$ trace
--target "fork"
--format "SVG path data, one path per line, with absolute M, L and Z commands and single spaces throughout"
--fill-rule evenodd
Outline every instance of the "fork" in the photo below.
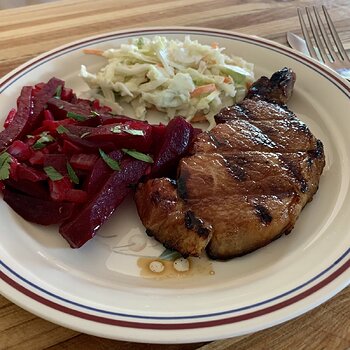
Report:
M 304 20 L 303 11 L 300 7 L 297 10 L 302 31 L 311 57 L 315 59 L 319 60 L 350 81 L 350 60 L 348 55 L 342 44 L 338 34 L 325 6 L 322 5 L 323 14 L 327 24 L 327 27 L 319 14 L 319 10 L 313 5 L 312 9 L 306 6 L 305 10 L 311 31 L 310 33 Z M 318 54 L 316 51 L 317 48 Z

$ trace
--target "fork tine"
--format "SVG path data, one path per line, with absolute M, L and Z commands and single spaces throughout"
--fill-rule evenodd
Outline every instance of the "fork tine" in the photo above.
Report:
M 338 58 L 337 54 L 333 48 L 333 46 L 330 40 L 324 25 L 318 12 L 317 8 L 314 6 L 313 8 L 318 25 L 329 54 L 334 62 Z
M 322 8 L 328 25 L 333 38 L 335 42 L 339 52 L 344 60 L 349 61 L 350 61 L 348 56 L 342 44 L 338 34 L 331 19 L 325 6 L 323 5 L 322 4 Z
M 310 35 L 309 35 L 307 27 L 304 20 L 303 15 L 301 8 L 297 8 L 297 12 L 298 14 L 299 20 L 305 41 L 310 54 L 312 58 L 318 59 L 318 56 L 314 48 Z
M 317 47 L 320 53 L 322 60 L 326 63 L 330 63 L 330 61 L 327 55 L 327 53 L 323 44 L 320 38 L 318 31 L 311 13 L 311 11 L 307 6 L 306 8 L 306 12 L 310 25 L 311 30 Z

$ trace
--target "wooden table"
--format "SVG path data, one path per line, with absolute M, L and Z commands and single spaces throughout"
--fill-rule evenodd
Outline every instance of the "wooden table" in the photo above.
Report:
M 316 4 L 325 4 L 328 8 L 346 48 L 350 50 L 350 8 L 348 0 L 318 1 L 299 0 L 291 1 L 267 1 L 211 0 L 117 0 L 64 0 L 41 5 L 36 5 L 0 11 L 0 77 L 27 60 L 43 52 L 65 43 L 90 35 L 132 27 L 176 25 L 210 27 L 238 31 L 244 33 L 257 35 L 286 44 L 285 33 L 289 31 L 300 33 L 295 7 Z M 350 348 L 350 286 L 331 300 L 302 316 L 288 322 L 254 334 L 205 344 L 169 345 L 139 344 L 109 340 L 83 334 L 58 326 L 26 312 L 3 297 L 0 297 L 0 349 L 126 349 L 130 350 L 147 349 L 163 350 L 258 349 L 339 349 L 344 350 Z

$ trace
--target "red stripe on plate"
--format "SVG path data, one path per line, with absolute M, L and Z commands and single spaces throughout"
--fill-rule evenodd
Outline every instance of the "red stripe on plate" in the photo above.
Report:
M 80 318 L 99 323 L 115 326 L 142 329 L 173 330 L 212 327 L 239 322 L 268 314 L 293 304 L 303 299 L 319 290 L 331 282 L 350 267 L 350 259 L 329 276 L 312 287 L 297 295 L 274 305 L 255 311 L 240 315 L 215 320 L 186 323 L 145 323 L 130 321 L 112 319 L 105 317 L 90 314 L 73 309 L 56 303 L 32 292 L 9 277 L 0 271 L 0 278 L 17 290 L 34 300 L 58 311 Z

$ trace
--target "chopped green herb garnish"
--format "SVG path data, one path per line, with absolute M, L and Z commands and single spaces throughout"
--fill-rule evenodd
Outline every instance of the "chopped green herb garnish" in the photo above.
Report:
M 99 116 L 101 115 L 97 112 L 92 110 L 91 113 L 93 116 Z
M 68 177 L 69 177 L 71 181 L 75 184 L 79 184 L 79 179 L 74 170 L 68 161 L 66 165 L 67 167 Z
M 133 129 L 129 129 L 125 128 L 127 129 L 123 129 L 123 131 L 132 135 L 140 136 L 144 136 L 144 131 L 142 130 Z
M 59 125 L 56 129 L 57 133 L 62 134 L 67 133 L 65 134 L 69 133 L 69 130 L 62 125 Z
M 40 134 L 40 138 L 36 141 L 32 147 L 33 147 L 33 149 L 37 150 L 41 149 L 45 147 L 47 143 L 53 142 L 55 140 L 47 131 Z
M 176 260 L 176 259 L 181 257 L 181 254 L 178 252 L 173 250 L 167 249 L 165 249 L 159 257 L 160 259 L 165 260 Z
M 80 138 L 83 138 L 88 135 L 92 133 L 90 132 L 87 132 L 83 133 L 81 136 L 80 134 Z
M 120 170 L 120 166 L 118 162 L 118 161 L 115 160 L 109 157 L 103 150 L 99 149 L 99 152 L 102 158 L 109 167 L 113 170 Z
M 121 133 L 122 131 L 121 126 L 118 125 L 113 127 L 110 129 L 111 132 L 116 133 Z
M 53 166 L 47 166 L 43 168 L 43 169 L 49 178 L 53 181 L 57 181 L 63 179 L 63 175 L 58 172 Z
M 9 153 L 5 152 L 4 152 L 0 154 L 0 180 L 5 180 L 9 178 L 10 174 L 10 169 L 11 157 Z
M 152 163 L 153 163 L 153 161 L 152 157 L 147 154 L 142 153 L 135 150 L 126 149 L 122 149 L 123 152 L 134 158 L 145 162 Z
M 62 85 L 59 85 L 56 90 L 55 93 L 54 97 L 60 99 L 61 97 L 62 89 Z
M 84 121 L 88 118 L 85 116 L 77 113 L 71 112 L 67 112 L 67 117 L 73 119 L 77 121 Z
M 144 136 L 144 132 L 143 130 L 131 129 L 127 128 L 129 127 L 123 127 L 119 125 L 113 127 L 109 130 L 114 133 L 119 133 L 124 132 L 133 135 L 140 136 Z

